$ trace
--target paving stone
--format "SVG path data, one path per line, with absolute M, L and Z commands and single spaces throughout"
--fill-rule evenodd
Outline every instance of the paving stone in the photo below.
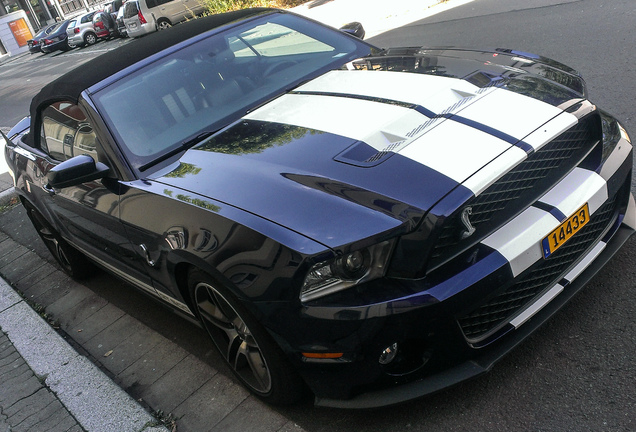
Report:
M 29 397 L 19 401 L 10 407 L 2 409 L 4 413 L 8 418 L 9 422 L 14 425 L 18 425 L 35 413 L 40 413 L 55 401 L 55 399 L 45 387 L 41 387 L 39 390 Z
M 4 386 L 9 387 L 20 384 L 26 382 L 36 375 L 34 374 L 24 361 L 18 368 L 14 368 L 10 371 L 6 372 L 2 375 L 2 382 Z
M 31 411 L 29 416 L 14 427 L 14 431 L 51 431 L 66 431 L 76 422 L 62 404 L 48 392 L 50 402 L 42 409 L 38 411 Z M 9 422 L 12 423 L 12 419 L 9 417 Z
M 3 270 L 6 266 L 19 259 L 25 255 L 31 253 L 29 249 L 18 243 L 12 242 L 7 246 L 6 250 L 3 254 L 0 250 L 1 257 L 0 255 L 0 272 L 3 272 Z M 4 244 L 8 242 L 3 242 L 0 246 L 4 245 Z
M 76 342 L 82 345 L 104 330 L 125 315 L 123 311 L 110 303 L 107 303 L 106 305 L 87 318 L 80 322 L 72 323 L 69 328 L 65 330 Z
M 69 293 L 70 291 L 76 284 L 71 278 L 62 272 L 56 272 L 50 278 L 44 279 L 35 284 L 31 293 L 30 299 L 35 303 L 39 304 L 45 307 L 55 302 L 55 301 Z
M 173 411 L 174 415 L 179 419 L 177 423 L 179 428 L 189 431 L 210 431 L 230 413 L 240 405 L 249 395 L 248 390 L 224 375 L 217 374 L 189 397 Z
M 160 343 L 132 364 L 118 376 L 119 381 L 124 387 L 133 389 L 134 394 L 143 394 L 147 388 L 172 369 L 190 354 L 175 343 L 165 339 L 165 341 Z
M 19 357 L 18 353 L 14 351 L 4 350 L 0 353 L 0 367 L 12 363 L 14 360 L 19 358 Z M 0 348 L 4 348 L 5 347 L 0 347 Z
M 11 432 L 11 428 L 5 416 L 0 412 L 0 432 Z
M 252 395 L 249 395 L 237 408 L 233 410 L 220 422 L 210 430 L 214 432 L 242 432 L 246 431 L 255 432 L 277 432 L 289 421 L 284 416 L 266 406 L 262 402 Z
M 0 376 L 2 376 L 4 380 L 10 379 L 12 373 L 18 371 L 25 366 L 24 361 L 20 357 L 18 353 L 14 353 L 11 357 L 6 357 L 14 360 L 12 361 L 9 360 L 5 362 L 0 362 Z
M 22 255 L 29 250 L 10 239 L 6 239 L 5 241 L 0 242 L 0 269 L 8 262 L 13 261 L 16 257 L 17 254 Z
M 180 405 L 198 389 L 214 377 L 218 373 L 215 369 L 203 362 L 193 355 L 190 354 L 158 380 L 142 394 L 135 394 L 134 388 L 127 389 L 137 398 L 142 398 L 151 406 L 162 410 L 166 413 L 171 413 L 176 407 Z M 198 429 L 191 429 L 195 431 Z
M 93 293 L 92 291 L 86 289 L 88 295 L 75 305 L 68 308 L 67 310 L 55 315 L 59 320 L 62 329 L 67 332 L 76 327 L 78 323 L 84 322 L 87 319 L 95 315 L 99 310 L 108 305 L 108 301 L 102 297 Z M 54 304 L 47 308 L 47 313 L 54 313 L 55 309 L 51 309 L 56 305 Z
M 6 381 L 2 380 L 2 385 L 0 389 L 0 406 L 5 407 L 9 407 L 18 401 L 35 393 L 42 385 L 31 371 L 31 376 L 20 380 L 12 380 Z
M 101 359 L 108 351 L 112 350 L 124 340 L 130 336 L 138 327 L 139 321 L 125 314 L 98 333 L 85 343 L 82 345 L 90 354 L 99 359 Z
M 33 295 L 32 293 L 33 287 L 41 281 L 50 277 L 54 274 L 60 271 L 52 265 L 40 259 L 43 264 L 33 271 L 19 277 L 17 279 L 11 280 L 12 284 L 23 294 L 25 298 L 30 299 Z
M 54 302 L 49 304 L 44 304 L 46 312 L 48 315 L 60 321 L 69 321 L 74 319 L 81 310 L 80 305 L 86 300 L 93 297 L 93 302 L 97 303 L 99 298 L 89 289 L 77 283 L 73 283 L 66 294 L 58 299 Z M 102 299 L 105 305 L 106 301 Z
M 44 264 L 43 260 L 34 253 L 32 252 L 28 252 L 21 256 L 20 258 L 13 261 L 2 269 L 3 276 L 10 281 L 14 281 L 36 270 Z
M 118 375 L 143 356 L 158 344 L 168 342 L 165 338 L 143 324 L 135 320 L 133 331 L 128 337 L 122 338 L 121 342 L 112 349 L 112 353 L 107 357 L 101 359 L 102 365 L 115 375 Z

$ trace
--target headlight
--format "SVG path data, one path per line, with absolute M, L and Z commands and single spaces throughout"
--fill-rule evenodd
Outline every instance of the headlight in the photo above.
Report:
M 621 138 L 626 139 L 631 145 L 631 141 L 624 127 L 614 118 L 606 113 L 601 111 L 602 128 L 603 136 L 603 146 L 601 163 L 604 163 L 613 151 Z
M 304 302 L 319 298 L 364 282 L 384 276 L 393 245 L 393 241 L 387 241 L 368 248 L 355 251 L 334 259 L 314 265 L 306 276 L 301 290 L 300 299 Z

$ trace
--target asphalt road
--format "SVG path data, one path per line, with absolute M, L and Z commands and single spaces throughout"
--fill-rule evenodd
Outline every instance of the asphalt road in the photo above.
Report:
M 277 410 L 308 431 L 494 431 L 517 430 L 548 431 L 636 431 L 636 371 L 633 360 L 636 356 L 636 264 L 636 239 L 632 240 L 584 290 L 544 327 L 485 376 L 431 397 L 389 408 L 355 412 L 315 408 L 305 405 Z M 632 0 L 573 0 L 563 1 L 533 0 L 474 0 L 443 13 L 374 38 L 370 41 L 380 46 L 455 45 L 473 47 L 508 47 L 552 57 L 579 70 L 587 80 L 591 100 L 623 120 L 629 131 L 636 135 L 636 122 L 632 99 L 636 89 L 634 78 L 636 3 Z M 43 58 L 37 57 L 0 66 L 0 126 L 7 127 L 26 113 L 30 98 L 42 84 L 94 54 L 87 50 Z M 96 279 L 95 292 L 101 292 L 118 305 L 129 305 L 126 311 L 203 358 L 210 354 L 202 345 L 204 337 L 190 324 L 167 325 L 166 311 L 103 275 Z M 8 223 L 28 240 L 30 229 L 19 208 L 0 217 L 4 228 Z M 104 49 L 119 42 L 98 43 L 93 49 Z M 25 242 L 38 246 L 33 238 Z

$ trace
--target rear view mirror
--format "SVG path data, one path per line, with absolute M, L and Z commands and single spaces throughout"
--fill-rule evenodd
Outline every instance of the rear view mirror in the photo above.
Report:
M 357 22 L 352 22 L 342 26 L 339 30 L 345 33 L 349 34 L 363 40 L 366 33 L 361 23 Z
M 109 168 L 105 165 L 98 162 L 96 163 L 93 158 L 87 155 L 79 155 L 59 164 L 50 170 L 47 174 L 48 186 L 58 189 L 76 185 L 87 182 L 103 178 L 108 174 Z

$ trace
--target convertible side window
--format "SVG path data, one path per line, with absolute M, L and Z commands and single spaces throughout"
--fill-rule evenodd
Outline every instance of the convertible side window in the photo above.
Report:
M 43 110 L 40 140 L 40 148 L 55 160 L 64 161 L 77 155 L 86 154 L 92 157 L 97 161 L 97 138 L 92 126 L 80 107 L 70 102 L 63 101 L 53 103 Z

